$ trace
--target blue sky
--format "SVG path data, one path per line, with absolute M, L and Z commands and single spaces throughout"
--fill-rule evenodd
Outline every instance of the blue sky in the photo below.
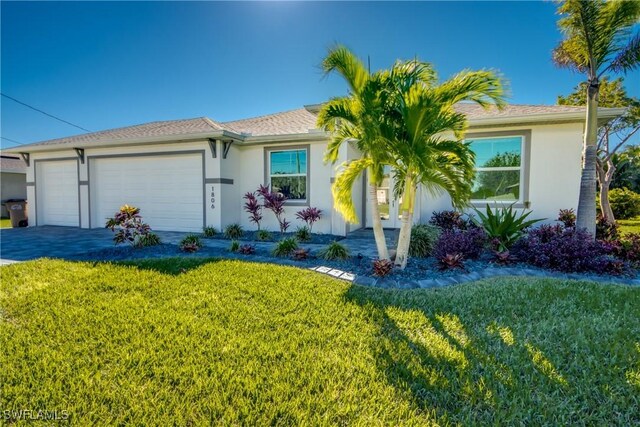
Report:
M 372 69 L 389 67 L 397 58 L 419 58 L 433 63 L 443 79 L 464 68 L 491 68 L 499 70 L 510 83 L 511 103 L 554 104 L 558 94 L 569 93 L 582 77 L 552 65 L 551 51 L 561 37 L 556 27 L 555 3 L 545 2 L 312 3 L 308 2 L 215 3 L 125 2 L 103 3 L 1 2 L 1 90 L 8 95 L 88 129 L 99 130 L 152 121 L 204 116 L 223 121 L 293 109 L 347 93 L 344 83 L 337 77 L 323 78 L 319 65 L 328 48 L 337 43 L 345 44 L 363 58 L 370 57 Z M 1 102 L 2 136 L 24 143 L 76 134 L 82 132 L 2 97 Z M 626 77 L 628 93 L 640 97 L 640 72 Z M 2 147 L 15 146 L 2 139 Z

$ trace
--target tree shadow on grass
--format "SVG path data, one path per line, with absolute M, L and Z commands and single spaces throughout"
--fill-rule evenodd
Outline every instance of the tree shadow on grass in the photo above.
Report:
M 176 276 L 210 263 L 214 263 L 224 261 L 224 259 L 215 257 L 171 257 L 169 258 L 162 258 L 140 259 L 112 262 L 116 265 L 133 266 L 145 270 L 149 270 L 157 272 Z
M 510 326 L 485 320 L 481 323 L 471 324 L 473 318 L 418 304 L 396 293 L 375 292 L 352 286 L 345 295 L 346 300 L 361 305 L 377 329 L 377 337 L 371 348 L 379 370 L 384 373 L 388 381 L 420 410 L 433 413 L 438 422 L 469 425 L 504 424 L 571 423 L 584 421 L 579 410 L 598 411 L 597 403 L 589 401 L 574 402 L 572 378 L 561 372 L 537 345 L 529 338 L 517 339 Z

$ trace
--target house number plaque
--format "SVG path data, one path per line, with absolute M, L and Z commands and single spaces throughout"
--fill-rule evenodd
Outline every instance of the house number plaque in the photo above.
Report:
M 213 186 L 211 187 L 210 200 L 210 205 L 211 209 L 215 209 L 215 187 Z

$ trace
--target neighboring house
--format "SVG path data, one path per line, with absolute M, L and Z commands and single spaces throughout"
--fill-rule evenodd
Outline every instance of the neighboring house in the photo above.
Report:
M 23 155 L 28 162 L 27 177 L 30 225 L 57 225 L 87 228 L 104 227 L 105 221 L 124 204 L 139 206 L 144 219 L 156 230 L 199 231 L 205 226 L 220 228 L 238 222 L 248 229 L 254 228 L 243 210 L 243 195 L 263 184 L 270 184 L 289 196 L 286 217 L 296 226 L 295 212 L 306 206 L 318 207 L 325 213 L 313 231 L 340 235 L 370 224 L 365 177 L 355 185 L 355 201 L 359 216 L 359 224 L 347 224 L 333 208 L 331 189 L 338 167 L 322 162 L 329 134 L 316 128 L 316 115 L 320 105 L 313 105 L 301 109 L 254 118 L 223 123 L 204 118 L 156 122 L 35 143 L 8 150 Z M 532 217 L 554 219 L 559 209 L 577 207 L 580 178 L 584 107 L 511 105 L 500 111 L 486 111 L 474 104 L 460 104 L 457 108 L 468 116 L 470 127 L 467 137 L 477 154 L 478 176 L 474 189 L 473 206 L 509 204 L 534 210 Z M 392 198 L 393 176 L 388 174 L 376 196 L 385 227 L 398 227 L 398 203 Z M 427 221 L 433 211 L 451 208 L 447 196 L 432 196 L 423 190 L 416 208 L 416 221 Z M 356 158 L 360 155 L 351 145 L 344 145 L 340 155 L 340 163 Z M 621 109 L 599 109 L 600 120 L 606 120 L 622 114 Z M 271 212 L 265 211 L 263 227 L 276 230 L 277 223 Z
M 19 156 L 3 154 L 0 154 L 0 202 L 2 203 L 0 211 L 0 216 L 4 218 L 8 217 L 8 213 L 4 205 L 4 202 L 11 199 L 21 199 L 23 200 L 27 198 L 26 179 L 26 166 L 24 162 Z

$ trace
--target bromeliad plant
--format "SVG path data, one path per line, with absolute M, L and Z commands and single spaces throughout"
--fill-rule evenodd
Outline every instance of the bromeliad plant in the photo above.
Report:
M 536 223 L 542 221 L 541 219 L 526 220 L 532 211 L 519 213 L 513 211 L 513 206 L 497 208 L 493 210 L 487 204 L 486 209 L 486 214 L 474 208 L 479 220 L 474 218 L 473 220 L 478 226 L 482 227 L 491 241 L 497 247 L 493 248 L 501 252 L 507 250 L 524 235 L 526 229 Z
M 129 243 L 132 247 L 152 246 L 160 243 L 160 239 L 152 232 L 150 226 L 142 221 L 139 208 L 127 205 L 123 205 L 120 209 L 113 217 L 108 219 L 105 226 L 115 232 L 113 239 L 116 245 L 122 243 Z M 154 237 L 149 237 L 150 234 Z
M 309 232 L 312 232 L 312 228 L 314 223 L 320 220 L 322 211 L 320 209 L 313 207 L 309 207 L 304 209 L 297 212 L 295 217 L 305 222 L 308 228 Z
M 182 239 L 180 243 L 180 249 L 184 252 L 195 252 L 201 249 L 202 243 L 198 236 L 193 234 L 189 234 Z

